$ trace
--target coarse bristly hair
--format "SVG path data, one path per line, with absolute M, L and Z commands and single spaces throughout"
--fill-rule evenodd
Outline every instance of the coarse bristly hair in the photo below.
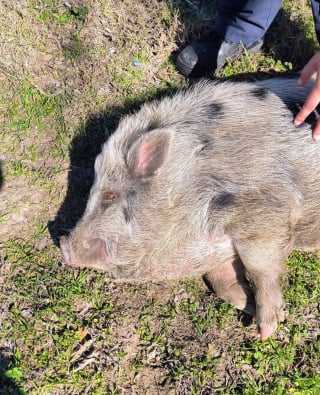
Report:
M 297 79 L 278 78 L 257 83 L 201 82 L 172 96 L 146 104 L 135 114 L 125 117 L 103 148 L 95 163 L 95 179 L 84 216 L 62 248 L 71 265 L 89 266 L 108 271 L 115 277 L 147 279 L 175 278 L 206 274 L 221 296 L 238 307 L 256 315 L 263 338 L 268 337 L 282 316 L 282 299 L 279 282 L 283 262 L 292 248 L 311 249 L 320 247 L 319 233 L 320 229 L 320 145 L 312 141 L 310 125 L 306 124 L 299 128 L 293 126 L 293 117 L 313 86 L 311 82 L 304 87 L 298 86 Z M 255 293 L 255 300 L 249 295 Z

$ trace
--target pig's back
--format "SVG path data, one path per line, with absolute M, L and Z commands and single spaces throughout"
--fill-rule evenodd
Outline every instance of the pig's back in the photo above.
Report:
M 187 184 L 182 188 L 197 188 L 199 197 L 203 190 L 215 190 L 218 196 L 247 195 L 252 192 L 264 194 L 269 200 L 283 204 L 285 209 L 285 202 L 291 201 L 298 218 L 295 228 L 296 238 L 296 248 L 305 249 L 312 249 L 320 245 L 320 142 L 313 141 L 311 137 L 312 128 L 311 123 L 304 123 L 299 129 L 293 125 L 293 119 L 314 85 L 311 81 L 306 87 L 300 87 L 296 79 L 280 79 L 262 81 L 257 84 L 239 83 L 201 84 L 177 99 L 176 108 L 183 106 L 183 116 L 177 120 L 177 124 L 181 125 L 175 153 L 181 152 L 181 146 L 186 145 L 183 158 L 177 154 L 171 166 L 178 167 L 182 163 L 187 169 Z M 172 123 L 179 117 L 178 111 L 172 113 Z

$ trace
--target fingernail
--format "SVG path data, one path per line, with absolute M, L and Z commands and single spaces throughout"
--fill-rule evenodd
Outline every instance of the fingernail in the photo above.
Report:
M 298 120 L 294 120 L 294 125 L 298 127 L 299 126 L 303 123 L 302 122 Z
M 314 135 L 313 138 L 315 141 L 320 141 L 320 134 L 316 134 L 318 135 Z

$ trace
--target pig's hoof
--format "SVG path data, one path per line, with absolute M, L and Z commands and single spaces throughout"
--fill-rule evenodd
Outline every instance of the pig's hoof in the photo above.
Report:
M 272 325 L 261 325 L 259 328 L 259 332 L 260 338 L 262 341 L 267 339 L 268 338 L 276 331 L 277 327 L 277 323 L 276 323 Z
M 67 237 L 63 236 L 60 239 L 60 245 L 63 255 L 63 263 L 66 265 L 71 265 L 71 256 L 70 245 L 69 245 Z
M 260 340 L 264 340 L 268 338 L 276 331 L 278 322 L 280 322 L 284 321 L 285 316 L 283 308 L 281 303 L 281 306 L 276 309 L 276 313 L 270 317 L 265 321 L 263 321 L 268 323 L 263 323 L 263 322 L 258 324 L 259 330 Z

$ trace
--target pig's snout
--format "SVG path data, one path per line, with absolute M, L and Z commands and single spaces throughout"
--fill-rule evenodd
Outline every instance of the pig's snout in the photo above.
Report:
M 108 258 L 105 242 L 99 238 L 85 239 L 76 241 L 69 237 L 61 237 L 60 241 L 60 245 L 64 259 L 65 264 L 73 266 L 85 267 L 83 266 L 91 267 L 102 270 L 107 270 Z
M 71 247 L 68 238 L 64 236 L 62 236 L 60 240 L 60 245 L 62 252 L 65 264 L 70 265 L 72 264 L 71 257 Z

